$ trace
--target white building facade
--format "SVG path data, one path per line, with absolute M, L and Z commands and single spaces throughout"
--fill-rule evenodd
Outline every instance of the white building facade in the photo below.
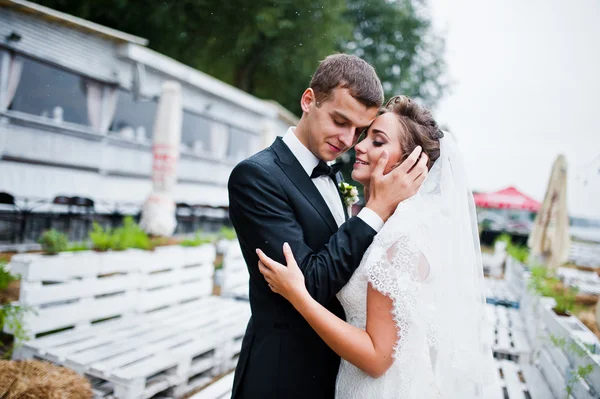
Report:
M 14 0 L 0 2 L 0 190 L 16 197 L 51 199 L 59 195 L 87 197 L 109 209 L 121 204 L 141 205 L 151 191 L 152 145 L 153 124 L 161 85 L 167 79 L 181 83 L 183 102 L 183 127 L 177 186 L 174 196 L 176 203 L 225 207 L 228 203 L 226 184 L 229 174 L 236 163 L 270 144 L 276 135 L 282 135 L 288 126 L 296 123 L 296 118 L 275 104 L 257 98 L 145 47 L 147 40 L 120 32 L 25 1 Z

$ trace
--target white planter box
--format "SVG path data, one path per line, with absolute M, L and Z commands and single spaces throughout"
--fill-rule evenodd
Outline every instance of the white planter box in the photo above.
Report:
M 571 375 L 577 368 L 592 365 L 592 372 L 585 379 L 585 383 L 579 381 L 573 385 L 575 399 L 591 397 L 600 393 L 600 350 L 600 343 L 596 336 L 582 323 L 574 316 L 559 316 L 554 313 L 551 306 L 543 306 L 540 312 L 544 328 L 547 333 L 547 338 L 542 347 L 540 358 L 541 363 L 551 358 L 553 368 L 560 373 L 564 381 L 568 381 Z M 558 347 L 551 342 L 550 337 L 566 341 L 564 348 Z M 564 386 L 557 392 L 557 384 L 553 384 L 554 395 L 564 395 Z M 549 370 L 553 369 L 548 365 L 540 364 Z M 577 350 L 568 349 L 575 345 Z M 548 380 L 552 379 L 552 375 L 547 375 Z
M 10 264 L 13 272 L 20 275 L 23 281 L 64 281 L 74 277 L 83 277 L 96 275 L 100 268 L 100 259 L 95 251 L 83 251 L 81 252 L 64 252 L 57 255 L 27 254 L 17 255 L 13 257 Z
M 182 247 L 184 259 L 185 266 L 208 263 L 214 264 L 216 256 L 216 246 L 212 244 L 205 244 L 195 247 Z

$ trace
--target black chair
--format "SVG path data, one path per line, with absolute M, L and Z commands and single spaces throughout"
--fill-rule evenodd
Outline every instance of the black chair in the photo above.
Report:
M 70 217 L 73 228 L 72 227 L 71 233 L 72 239 L 78 240 L 78 241 L 86 239 L 91 228 L 94 217 L 94 208 L 95 204 L 93 200 L 89 198 L 77 196 L 74 196 L 69 199 L 70 211 Z
M 181 203 L 176 203 L 176 216 L 177 224 L 175 234 L 185 234 L 194 232 L 194 211 L 193 207 L 186 203 Z
M 52 208 L 48 222 L 47 228 L 50 229 L 54 228 L 65 233 L 70 236 L 71 224 L 71 197 L 63 195 L 57 195 L 52 201 Z
M 0 241 L 7 241 L 13 243 L 17 243 L 17 238 L 22 235 L 23 223 L 23 216 L 19 208 L 17 207 L 14 196 L 5 192 L 0 192 Z

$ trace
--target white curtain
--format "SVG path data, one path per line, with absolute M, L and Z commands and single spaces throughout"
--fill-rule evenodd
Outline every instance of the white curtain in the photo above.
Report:
M 15 94 L 22 74 L 23 62 L 21 59 L 17 59 L 14 55 L 5 55 L 2 60 L 3 68 L 7 66 L 7 72 L 5 76 L 6 81 L 0 82 L 0 89 L 0 109 L 7 109 L 11 104 Z
M 227 152 L 229 141 L 229 131 L 228 126 L 214 121 L 211 125 L 211 140 L 212 154 L 218 159 L 223 159 Z
M 117 92 L 116 87 L 112 87 L 97 81 L 90 80 L 86 80 L 86 87 L 87 105 L 88 117 L 91 127 L 103 134 L 107 132 L 112 122 L 116 110 L 117 98 Z
M 117 88 L 113 86 L 105 86 L 104 88 L 103 109 L 100 127 L 100 131 L 103 133 L 106 133 L 111 125 L 115 114 L 118 96 L 117 95 Z
M 101 131 L 103 102 L 103 85 L 99 82 L 94 81 L 90 80 L 86 80 L 87 111 L 88 115 L 88 119 L 90 124 L 94 130 Z

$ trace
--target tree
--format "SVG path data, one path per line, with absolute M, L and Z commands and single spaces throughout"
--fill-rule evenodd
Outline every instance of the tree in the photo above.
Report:
M 392 0 L 349 0 L 345 17 L 353 27 L 352 39 L 343 43 L 341 50 L 357 55 L 373 65 L 381 78 L 387 98 L 400 93 L 419 100 L 426 106 L 433 107 L 444 91 L 446 84 L 440 80 L 445 66 L 443 59 L 444 41 L 432 33 L 426 6 L 420 1 Z
M 300 114 L 299 99 L 320 60 L 335 51 L 345 51 L 361 56 L 374 65 L 382 80 L 387 94 L 403 93 L 418 97 L 433 105 L 444 87 L 439 81 L 443 66 L 440 40 L 429 34 L 429 21 L 422 11 L 425 7 L 417 0 L 329 0 L 326 7 L 316 0 L 217 0 L 93 0 L 36 0 L 41 4 L 110 27 L 147 38 L 150 48 L 176 59 L 261 98 L 274 99 L 296 114 Z

